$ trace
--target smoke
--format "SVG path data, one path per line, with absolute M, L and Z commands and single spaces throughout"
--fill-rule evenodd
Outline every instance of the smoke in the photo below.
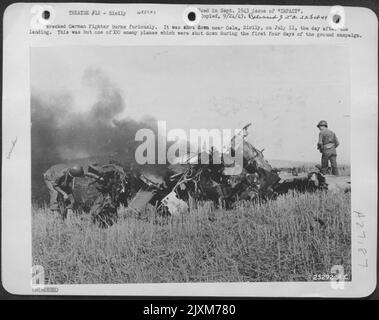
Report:
M 86 111 L 77 111 L 74 107 L 74 99 L 72 94 L 66 94 L 50 96 L 44 96 L 32 90 L 31 99 L 31 111 L 32 177 L 33 185 L 43 183 L 41 174 L 52 165 L 70 160 L 95 156 L 118 154 L 127 156 L 134 160 L 135 149 L 138 145 L 134 138 L 137 131 L 142 128 L 149 128 L 155 130 L 154 119 L 147 118 L 142 121 L 138 121 L 131 119 L 118 119 L 126 109 L 125 101 L 120 90 L 100 69 L 90 68 L 83 73 L 83 85 L 91 90 L 94 94 L 95 101 Z

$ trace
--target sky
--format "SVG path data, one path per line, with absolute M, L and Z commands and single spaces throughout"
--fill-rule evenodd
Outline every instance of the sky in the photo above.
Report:
M 319 130 L 315 127 L 319 120 L 328 120 L 329 128 L 337 134 L 341 145 L 337 150 L 339 163 L 350 164 L 350 82 L 349 53 L 347 47 L 339 45 L 275 46 L 130 46 L 111 47 L 89 46 L 31 48 L 31 93 L 42 97 L 57 96 L 71 96 L 70 102 L 77 111 L 87 111 L 96 101 L 96 86 L 88 85 L 88 70 L 95 69 L 105 74 L 121 93 L 126 107 L 116 118 L 130 118 L 138 120 L 147 116 L 166 121 L 168 129 L 173 128 L 190 129 L 239 128 L 252 121 L 248 138 L 258 149 L 264 149 L 265 158 L 298 161 L 320 161 L 320 154 L 316 148 Z

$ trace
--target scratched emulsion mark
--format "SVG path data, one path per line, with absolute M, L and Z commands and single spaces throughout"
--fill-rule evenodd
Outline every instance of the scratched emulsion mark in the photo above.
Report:
M 16 136 L 15 140 L 11 141 L 11 147 L 8 153 L 7 158 L 8 159 L 10 159 L 15 146 L 17 142 L 17 138 Z

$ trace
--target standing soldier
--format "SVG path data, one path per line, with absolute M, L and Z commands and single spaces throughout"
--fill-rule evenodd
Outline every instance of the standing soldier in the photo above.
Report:
M 74 181 L 76 177 L 85 177 L 84 171 L 82 166 L 78 165 L 74 165 L 68 168 L 67 165 L 62 164 L 58 164 L 51 167 L 43 174 L 46 185 L 49 191 L 50 197 L 50 209 L 52 212 L 59 211 L 58 196 L 60 194 L 62 195 L 64 200 L 70 200 L 71 206 L 74 202 L 74 199 L 72 193 L 74 186 Z
M 339 142 L 335 133 L 328 129 L 328 125 L 326 121 L 322 119 L 317 125 L 320 131 L 319 136 L 319 140 L 317 146 L 318 150 L 322 153 L 321 164 L 321 171 L 324 175 L 328 169 L 329 160 L 332 168 L 332 174 L 338 176 L 338 169 L 336 159 L 337 156 L 336 149 L 339 145 Z

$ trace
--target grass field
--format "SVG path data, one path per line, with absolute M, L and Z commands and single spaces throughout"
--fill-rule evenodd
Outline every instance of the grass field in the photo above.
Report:
M 320 192 L 309 194 L 288 194 L 276 200 L 259 205 L 241 204 L 233 210 L 214 209 L 209 203 L 191 209 L 189 213 L 181 218 L 174 218 L 166 223 L 158 223 L 152 219 L 146 222 L 127 216 L 108 229 L 101 229 L 92 224 L 86 216 L 68 221 L 63 221 L 50 215 L 47 210 L 34 208 L 32 217 L 33 255 L 33 263 L 44 266 L 47 283 L 53 284 L 185 282 L 216 282 L 265 281 L 309 281 L 314 274 L 329 273 L 332 266 L 336 264 L 344 265 L 345 273 L 351 274 L 351 265 L 350 194 L 340 194 Z M 121 209 L 119 213 L 123 215 L 126 209 Z

